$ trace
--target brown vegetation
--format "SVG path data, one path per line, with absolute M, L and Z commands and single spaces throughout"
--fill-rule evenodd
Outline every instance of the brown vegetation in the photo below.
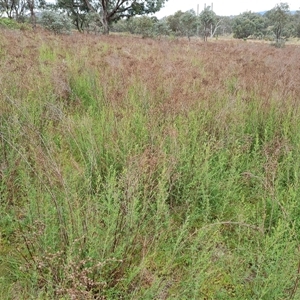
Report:
M 299 144 L 300 47 L 289 45 L 281 49 L 265 44 L 236 41 L 213 41 L 205 43 L 200 40 L 172 39 L 157 40 L 126 36 L 103 36 L 76 34 L 68 36 L 56 36 L 43 31 L 2 31 L 0 38 L 0 207 L 4 217 L 0 219 L 0 254 L 9 259 L 0 263 L 0 271 L 5 270 L 5 276 L 0 275 L 0 297 L 7 294 L 12 298 L 62 299 L 188 299 L 291 299 L 298 296 L 299 274 L 299 179 L 300 161 L 298 153 Z
M 57 98 L 67 100 L 71 92 L 67 69 L 77 73 L 88 72 L 99 74 L 99 84 L 105 87 L 108 80 L 111 86 L 112 76 L 114 81 L 114 89 L 104 89 L 106 100 L 117 105 L 122 105 L 126 91 L 138 80 L 144 84 L 141 92 L 150 93 L 152 100 L 159 99 L 158 107 L 167 113 L 185 108 L 190 105 L 224 96 L 224 90 L 229 90 L 233 97 L 239 94 L 243 100 L 249 101 L 249 95 L 260 97 L 264 100 L 262 105 L 267 106 L 270 99 L 276 98 L 282 101 L 289 99 L 296 100 L 300 92 L 298 81 L 300 70 L 299 60 L 300 50 L 298 46 L 289 45 L 282 49 L 277 49 L 267 44 L 248 43 L 239 41 L 217 41 L 206 43 L 196 40 L 188 43 L 185 39 L 167 40 L 142 39 L 137 37 L 111 36 L 99 36 L 75 34 L 68 36 L 54 36 L 46 32 L 18 32 L 2 31 L 1 36 L 1 83 L 14 82 L 18 91 L 28 90 L 45 76 L 42 72 L 44 68 L 51 67 L 54 92 Z M 55 59 L 47 58 L 41 59 L 39 49 L 46 44 L 47 51 L 54 51 Z M 65 64 L 66 53 L 71 54 L 75 66 Z

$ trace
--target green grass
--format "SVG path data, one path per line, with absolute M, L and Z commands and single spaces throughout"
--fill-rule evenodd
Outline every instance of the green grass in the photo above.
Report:
M 86 70 L 79 72 L 71 51 L 66 58 L 66 69 L 69 91 L 67 99 L 55 93 L 56 87 L 51 74 L 56 67 L 58 52 L 41 43 L 39 50 L 39 70 L 44 77 L 29 89 L 19 90 L 13 82 L 2 93 L 0 152 L 1 161 L 0 204 L 0 299 L 242 299 L 298 299 L 300 210 L 299 206 L 300 186 L 299 182 L 300 158 L 299 111 L 271 99 L 266 110 L 264 100 L 257 95 L 251 95 L 251 103 L 245 103 L 240 95 L 233 97 L 239 79 L 233 75 L 226 83 L 223 95 L 215 95 L 208 104 L 201 101 L 185 110 L 174 113 L 157 109 L 164 100 L 155 98 L 157 94 L 136 77 L 134 83 L 124 87 L 122 102 L 109 101 L 107 95 L 113 91 L 117 83 L 114 78 L 104 83 L 99 80 L 101 75 L 98 70 Z
M 6 18 L 0 18 L 0 28 L 7 29 L 13 29 L 13 30 L 17 29 L 28 30 L 30 28 L 28 24 L 23 23 L 19 23 L 16 21 L 12 19 Z

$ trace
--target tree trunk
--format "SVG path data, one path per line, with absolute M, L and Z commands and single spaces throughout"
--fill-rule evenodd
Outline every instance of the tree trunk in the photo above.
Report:
M 217 23 L 213 31 L 212 30 L 211 38 L 213 38 L 218 28 L 219 28 L 222 21 L 222 19 L 220 19 Z
M 204 32 L 204 42 L 207 42 L 207 38 L 209 33 L 209 29 L 206 25 L 205 27 Z
M 276 32 L 276 41 L 278 45 L 280 43 L 281 35 L 281 27 L 279 27 Z
M 36 16 L 34 11 L 35 7 L 35 3 L 34 0 L 27 0 L 27 5 L 29 9 L 30 13 L 30 17 L 32 28 L 35 29 L 36 27 Z
M 103 27 L 103 34 L 108 35 L 109 33 L 109 26 L 108 17 L 106 13 L 107 12 L 104 12 L 102 18 L 101 22 Z

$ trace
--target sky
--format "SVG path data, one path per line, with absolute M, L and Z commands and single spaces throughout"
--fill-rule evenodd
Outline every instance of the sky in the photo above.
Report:
M 266 11 L 271 9 L 281 2 L 285 2 L 289 4 L 290 10 L 300 10 L 300 0 L 290 0 L 292 1 L 284 0 L 275 1 L 273 0 L 212 0 L 208 1 L 198 0 L 169 0 L 165 3 L 165 7 L 160 10 L 156 15 L 159 19 L 160 18 L 171 15 L 180 10 L 184 12 L 188 10 L 193 9 L 197 12 L 197 4 L 199 4 L 199 13 L 204 9 L 205 2 L 207 6 L 211 6 L 211 3 L 213 3 L 213 8 L 214 12 L 218 15 L 224 16 L 237 15 L 246 11 L 259 12 Z

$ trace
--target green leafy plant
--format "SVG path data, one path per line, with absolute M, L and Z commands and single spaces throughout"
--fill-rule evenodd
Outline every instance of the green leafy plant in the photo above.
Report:
M 56 34 L 69 34 L 71 33 L 72 25 L 71 20 L 65 15 L 60 14 L 56 12 L 50 11 L 44 11 L 42 14 L 40 22 L 43 27 L 55 33 Z
M 0 28 L 15 29 L 27 30 L 31 27 L 28 24 L 24 23 L 20 23 L 13 19 L 5 18 L 0 18 Z

